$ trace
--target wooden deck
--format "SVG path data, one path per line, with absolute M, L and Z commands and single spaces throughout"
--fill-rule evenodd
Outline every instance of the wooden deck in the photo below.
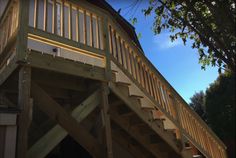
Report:
M 190 158 L 198 156 L 210 158 L 227 158 L 225 145 L 221 141 L 191 108 L 165 79 L 145 56 L 141 48 L 117 20 L 110 12 L 86 1 L 39 0 L 9 0 L 7 6 L 0 19 L 0 145 L 0 157 L 7 158 L 23 158 L 27 157 L 41 158 L 60 153 L 63 146 L 63 140 L 73 140 L 89 155 L 93 157 L 119 158 L 121 154 L 125 158 L 171 158 L 175 157 Z

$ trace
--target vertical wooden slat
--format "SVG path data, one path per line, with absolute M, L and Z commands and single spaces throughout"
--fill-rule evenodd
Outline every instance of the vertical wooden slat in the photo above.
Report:
M 131 72 L 129 71 L 130 69 L 129 61 L 130 63 L 129 59 L 129 55 L 127 49 L 129 48 L 126 47 L 125 40 L 123 44 L 124 44 L 124 53 L 125 51 L 124 55 L 125 53 L 126 66 L 128 71 Z
M 162 85 L 160 81 L 158 81 L 159 88 L 160 94 L 161 106 L 165 109 L 166 109 L 165 104 L 165 102 L 163 96 L 163 92 Z
M 169 114 L 172 115 L 170 105 L 169 103 L 167 90 L 168 89 L 164 88 L 164 95 L 166 102 L 166 104 Z
M 61 34 L 64 38 L 65 36 L 65 21 L 64 23 L 65 19 L 64 21 L 65 18 L 64 13 L 65 15 L 64 10 L 65 4 L 64 0 L 62 2 L 61 18 L 61 24 L 62 24 L 61 28 L 62 34 Z
M 124 42 L 122 39 L 121 42 L 122 54 L 123 60 L 123 64 L 125 69 L 127 70 L 127 65 L 126 56 L 125 52 L 126 54 L 125 49 Z
M 46 31 L 47 27 L 47 8 L 48 0 L 44 0 L 44 29 L 42 30 Z
M 112 31 L 111 25 L 109 25 L 109 37 L 110 41 L 109 39 L 110 47 L 110 52 L 114 57 L 114 50 L 113 52 L 114 47 L 113 49 L 113 44 Z
M 79 17 L 80 14 L 79 7 L 75 8 L 77 9 L 77 28 L 76 26 L 77 30 L 77 35 L 76 36 L 77 42 L 80 42 L 80 15 Z
M 206 131 L 205 132 L 206 138 L 205 136 L 206 143 L 208 147 L 208 150 L 207 151 L 211 154 L 209 155 L 213 155 L 211 156 L 215 158 L 215 154 L 213 148 L 212 150 L 212 145 L 208 135 Z
M 85 44 L 87 45 L 88 44 L 87 41 L 87 14 L 85 9 L 84 11 L 84 36 Z
M 157 98 L 156 87 L 154 79 L 154 74 L 151 74 L 151 80 L 153 88 L 154 96 L 154 98 L 157 102 Z
M 91 39 L 90 37 L 91 41 L 91 46 L 94 47 L 95 46 L 94 43 L 94 38 L 93 25 L 93 15 L 94 14 L 90 13 L 90 33 L 91 31 L 90 35 Z
M 70 2 L 69 7 L 69 39 L 72 39 L 72 5 Z
M 96 20 L 97 24 L 97 40 L 98 48 L 101 49 L 102 49 L 101 45 L 100 36 L 102 36 L 100 32 L 100 26 L 99 21 L 100 19 L 98 15 L 97 17 L 97 22 Z M 109 27 L 109 34 L 108 34 L 110 38 L 110 25 Z M 109 42 L 109 46 L 110 46 L 112 46 L 110 44 Z M 111 51 L 111 47 L 110 47 L 110 51 Z M 109 41 L 110 43 L 110 40 Z
M 189 127 L 188 118 L 186 117 L 188 117 L 184 108 L 183 107 L 182 105 L 183 110 L 182 108 L 182 110 L 184 118 L 184 121 L 186 125 L 186 130 L 188 134 L 192 137 L 192 134 Z
M 192 124 L 193 122 L 192 126 L 195 132 L 196 141 L 200 146 L 200 139 L 198 133 L 199 130 L 196 128 L 195 118 L 193 116 L 192 119 Z
M 141 65 L 141 60 L 139 59 L 138 63 L 140 74 L 141 84 L 144 89 L 144 77 Z
M 134 58 L 134 62 L 135 60 L 134 64 L 135 63 L 136 75 L 138 83 L 140 83 L 140 74 L 138 64 L 138 56 L 135 55 Z
M 123 66 L 124 67 L 123 53 L 122 48 L 121 40 L 120 35 L 118 38 L 120 50 L 120 59 L 121 63 Z
M 120 63 L 122 65 L 121 53 L 120 42 L 119 38 L 119 34 L 118 33 L 116 39 L 117 45 L 117 49 L 118 63 Z
M 134 51 L 130 50 L 130 54 L 131 64 L 132 70 L 132 74 L 134 78 L 135 79 L 136 79 L 136 75 L 134 61 L 134 57 L 133 52 Z
M 145 68 L 145 66 L 142 62 L 142 69 L 144 77 L 144 79 L 145 87 L 144 87 L 149 94 L 148 84 L 147 83 L 147 78 Z
M 53 0 L 53 33 L 56 34 L 57 34 L 57 13 L 56 4 L 56 0 Z
M 197 126 L 198 130 L 198 134 L 201 147 L 205 150 L 204 144 L 202 140 L 202 129 L 199 123 L 196 121 Z
M 34 27 L 36 28 L 38 24 L 38 0 L 35 0 L 35 4 L 34 17 L 35 15 L 34 20 Z
M 152 81 L 151 76 L 152 78 L 151 73 L 149 69 L 148 74 L 149 78 L 149 82 L 151 93 L 150 93 L 153 98 L 154 96 L 154 89 L 151 79 Z
M 130 70 L 130 74 L 132 75 L 133 74 L 132 63 L 132 58 L 130 53 L 130 49 L 128 45 L 127 48 L 127 53 L 129 60 L 128 59 Z
M 118 62 L 119 60 L 118 52 L 118 48 L 117 39 L 116 30 L 114 30 L 114 35 L 113 33 L 114 37 L 115 51 L 117 53 L 114 54 L 116 59 L 117 59 Z
M 158 88 L 157 82 L 157 78 L 154 74 L 154 79 L 153 77 L 154 81 L 154 86 L 156 93 L 156 100 L 160 106 L 160 102 Z

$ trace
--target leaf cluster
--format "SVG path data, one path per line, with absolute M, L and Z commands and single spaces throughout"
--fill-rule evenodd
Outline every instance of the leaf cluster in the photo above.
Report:
M 160 34 L 164 30 L 168 30 L 172 33 L 170 37 L 173 42 L 175 40 L 180 37 L 185 45 L 186 41 L 190 39 L 192 42 L 192 48 L 198 49 L 199 57 L 199 61 L 204 69 L 209 65 L 215 66 L 219 66 L 219 73 L 222 69 L 228 71 L 235 72 L 236 48 L 235 20 L 236 16 L 235 7 L 235 2 L 232 0 L 219 0 L 215 1 L 201 0 L 197 1 L 191 0 L 192 1 L 174 0 L 150 0 L 148 8 L 143 10 L 144 15 L 148 16 L 153 13 L 155 14 L 155 20 L 153 24 L 153 30 L 155 34 Z

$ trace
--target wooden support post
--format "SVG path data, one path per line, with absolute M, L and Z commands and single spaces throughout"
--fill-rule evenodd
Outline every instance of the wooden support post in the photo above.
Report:
M 17 158 L 25 158 L 26 156 L 28 146 L 27 141 L 28 143 L 28 130 L 30 123 L 30 116 L 29 116 L 31 105 L 30 95 L 31 79 L 31 68 L 26 66 L 23 66 L 19 71 L 19 83 L 18 81 L 19 86 L 18 103 L 18 107 L 21 111 L 18 117 L 18 125 L 17 144 Z
M 107 155 L 105 157 L 109 158 L 113 158 L 112 140 L 111 132 L 111 128 L 109 112 L 108 94 L 108 90 L 109 90 L 107 85 L 106 83 L 102 83 L 101 86 L 101 93 L 102 97 L 101 104 L 101 112 L 103 125 L 105 129 L 104 131 L 105 137 L 106 147 Z
M 27 31 L 28 27 L 29 11 L 29 0 L 20 0 L 19 11 L 19 23 L 18 28 L 19 31 L 17 37 L 17 43 L 16 47 L 18 60 L 23 61 L 25 61 L 27 50 Z

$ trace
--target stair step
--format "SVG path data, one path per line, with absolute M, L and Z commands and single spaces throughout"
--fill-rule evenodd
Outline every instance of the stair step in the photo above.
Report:
M 137 95 L 132 94 L 133 95 L 129 95 L 131 96 L 129 97 L 138 98 L 140 99 L 145 97 Z
M 128 83 L 119 81 L 115 83 L 117 84 L 116 85 L 129 86 L 132 84 Z
M 157 120 L 163 120 L 161 121 L 167 120 L 162 116 L 164 116 L 162 112 L 158 110 L 152 110 L 153 118 Z
M 111 80 L 111 81 L 116 82 L 116 73 L 112 73 Z
M 133 105 L 138 105 L 141 110 L 141 102 L 139 98 L 136 98 L 130 97 L 130 100 L 133 100 L 131 101 L 135 104 Z
M 116 70 L 111 70 L 113 74 L 114 73 L 118 73 L 118 71 Z
M 128 97 L 130 95 L 129 92 L 129 87 L 122 84 L 116 84 L 116 86 L 124 95 Z
M 171 140 L 177 140 L 175 133 L 172 132 L 174 131 L 165 130 L 167 135 L 171 138 L 173 139 Z

